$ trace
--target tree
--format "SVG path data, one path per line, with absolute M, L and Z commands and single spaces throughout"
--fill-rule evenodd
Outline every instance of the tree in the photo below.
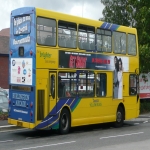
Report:
M 150 1 L 146 0 L 101 0 L 101 1 L 105 7 L 103 11 L 103 15 L 104 15 L 103 19 L 104 21 L 116 24 L 135 27 L 137 29 L 138 37 L 139 48 L 140 62 L 140 72 L 150 71 L 150 67 L 150 26 Z
M 149 48 L 150 44 L 150 27 L 149 29 L 150 21 L 150 1 L 146 0 L 129 0 L 129 3 L 131 3 L 133 8 L 134 8 L 135 13 L 134 18 L 136 21 L 135 25 L 133 26 L 136 27 L 138 32 L 139 38 L 139 44 L 142 45 L 148 45 Z
M 129 3 L 128 0 L 101 0 L 101 2 L 105 7 L 102 13 L 103 13 L 103 20 L 106 20 L 104 21 L 116 24 L 128 26 L 133 26 L 131 25 L 135 22 L 134 21 L 132 16 L 134 12 L 132 7 Z M 102 20 L 101 18 L 100 20 Z

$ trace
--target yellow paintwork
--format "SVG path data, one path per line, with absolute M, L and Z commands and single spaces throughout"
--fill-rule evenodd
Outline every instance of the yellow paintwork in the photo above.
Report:
M 102 71 L 102 72 L 107 74 L 107 95 L 108 96 L 104 97 L 82 98 L 80 102 L 76 108 L 71 115 L 71 124 L 72 126 L 76 126 L 90 124 L 105 122 L 111 122 L 116 120 L 116 114 L 117 108 L 120 103 L 124 103 L 123 104 L 125 108 L 125 119 L 129 119 L 137 117 L 139 114 L 139 100 L 137 104 L 137 100 L 136 96 L 129 96 L 129 73 L 130 72 L 135 73 L 135 68 L 139 68 L 138 50 L 137 52 L 137 56 L 129 56 L 127 53 L 126 55 L 116 54 L 119 56 L 125 56 L 129 58 L 129 72 L 124 73 L 123 76 L 123 99 L 121 100 L 115 99 L 117 100 L 113 100 L 112 95 L 113 97 L 113 72 L 106 71 Z M 41 77 L 45 78 L 49 83 L 49 76 L 48 72 L 49 70 L 53 72 L 55 68 L 58 73 L 60 71 L 58 68 L 59 61 L 58 52 L 59 48 L 57 43 L 56 47 L 37 46 L 37 64 L 36 62 L 37 70 L 37 78 Z M 64 20 L 70 22 L 74 22 L 78 24 L 80 23 L 92 26 L 94 26 L 97 28 L 101 26 L 103 22 L 83 18 L 60 13 L 46 10 L 37 8 L 36 11 L 36 16 L 43 16 L 47 18 L 51 18 L 56 20 L 56 21 L 60 20 Z M 137 33 L 136 29 L 128 27 L 122 26 L 118 26 L 120 27 L 116 30 L 119 31 L 124 31 L 124 32 L 137 35 Z M 46 52 L 50 54 L 51 56 L 50 58 L 42 59 L 44 58 L 40 57 L 40 52 Z M 50 100 L 50 105 L 54 107 L 56 102 L 60 99 L 56 98 L 54 99 L 56 100 Z M 45 113 L 50 111 L 52 108 L 51 106 L 50 108 L 45 106 Z M 69 51 L 84 52 L 84 50 L 80 50 L 77 48 L 78 49 L 74 50 L 69 49 Z M 101 72 L 99 71 L 94 70 L 95 74 Z M 94 100 L 98 101 L 98 104 L 93 103 Z M 49 88 L 45 88 L 45 91 L 48 92 Z M 104 53 L 107 55 L 111 55 L 111 53 Z M 39 85 L 37 85 L 37 89 L 38 88 L 42 87 Z M 62 71 L 66 71 L 62 69 L 61 67 L 61 71 Z M 138 43 L 137 45 L 137 51 L 138 49 Z M 44 74 L 43 71 L 47 71 Z M 49 101 L 49 97 L 48 99 L 45 101 Z M 62 49 L 60 50 L 64 49 L 66 48 L 60 48 Z M 71 69 L 68 70 L 71 71 Z M 67 52 L 67 47 L 66 50 Z
M 21 127 L 32 129 L 35 127 L 35 124 L 27 122 L 21 121 L 16 120 L 8 118 L 8 123 L 11 124 L 16 125 L 17 127 L 17 123 L 20 122 L 22 123 L 22 126 Z
M 53 49 L 45 47 L 37 47 L 36 52 L 37 61 L 36 62 L 36 68 L 43 68 L 41 69 L 47 68 L 51 68 L 55 69 L 58 68 L 58 51 L 57 49 Z M 46 55 L 46 57 L 43 56 Z
M 137 96 L 129 96 L 129 73 L 135 73 L 135 69 L 139 69 L 139 63 L 138 50 L 137 52 L 137 56 L 130 56 L 127 54 L 123 55 L 119 54 L 116 56 L 124 56 L 129 58 L 129 72 L 123 73 L 123 100 L 113 99 L 113 71 L 102 71 L 94 70 L 95 74 L 100 73 L 107 73 L 107 93 L 106 97 L 100 97 L 86 98 L 82 98 L 79 104 L 71 114 L 71 126 L 76 126 L 83 125 L 100 123 L 105 122 L 112 122 L 116 120 L 116 112 L 119 104 L 122 103 L 125 109 L 125 119 L 130 119 L 138 117 L 139 113 L 139 100 L 137 101 Z M 44 117 L 46 117 L 50 111 L 54 108 L 56 104 L 59 100 L 57 96 L 53 99 L 51 95 L 49 87 L 50 81 L 50 75 L 53 74 L 55 75 L 56 79 L 59 71 L 68 71 L 77 72 L 73 69 L 64 70 L 63 68 L 59 68 L 58 63 L 59 65 L 59 59 L 58 55 L 60 49 L 57 43 L 56 47 L 40 46 L 36 44 L 36 90 L 45 90 L 44 108 Z M 99 28 L 103 22 L 83 18 L 55 12 L 42 9 L 36 8 L 36 16 L 40 16 L 55 19 L 58 23 L 58 20 L 62 20 L 70 22 L 74 22 L 77 24 L 83 24 L 91 26 L 95 26 L 95 28 Z M 119 26 L 118 31 L 122 31 L 128 33 L 135 34 L 137 37 L 137 30 L 132 28 L 123 26 Z M 23 127 L 33 128 L 40 123 L 35 117 L 35 124 L 23 122 Z M 74 49 L 60 48 L 66 50 L 80 52 L 85 52 L 84 50 Z M 9 123 L 17 125 L 17 120 L 9 119 L 8 120 Z M 111 53 L 104 53 L 107 55 L 114 55 Z M 57 89 L 57 81 L 56 82 L 55 89 Z M 37 107 L 36 112 L 35 116 L 37 116 Z M 37 98 L 37 91 L 36 93 L 36 100 Z M 137 45 L 137 51 L 138 49 L 138 43 Z M 55 91 L 55 95 L 58 93 Z

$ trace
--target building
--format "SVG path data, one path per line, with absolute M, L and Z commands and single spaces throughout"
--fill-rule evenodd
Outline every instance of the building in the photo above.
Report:
M 5 88 L 3 89 L 8 89 L 9 87 L 9 28 L 5 28 L 7 29 L 2 29 L 0 32 L 0 87 Z

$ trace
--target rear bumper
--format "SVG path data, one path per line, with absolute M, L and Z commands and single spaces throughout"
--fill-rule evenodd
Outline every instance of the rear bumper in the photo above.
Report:
M 35 126 L 35 124 L 27 122 L 16 120 L 8 118 L 8 123 L 14 125 L 26 128 L 33 129 Z

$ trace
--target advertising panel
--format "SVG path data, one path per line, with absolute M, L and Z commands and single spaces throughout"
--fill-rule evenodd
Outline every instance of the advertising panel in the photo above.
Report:
M 109 70 L 113 71 L 114 75 L 113 76 L 113 86 L 114 84 L 113 91 L 114 99 L 122 99 L 122 93 L 123 84 L 122 86 L 123 76 L 123 72 L 128 72 L 129 70 L 129 61 L 128 57 L 109 56 L 108 55 L 98 54 L 83 53 L 71 52 L 59 51 L 59 67 L 62 68 L 69 68 L 84 69 L 88 69 L 105 70 Z
M 29 85 L 32 85 L 32 58 L 11 58 L 11 81 L 10 79 L 11 84 Z
M 140 99 L 150 98 L 150 74 L 147 74 L 141 73 L 139 77 L 139 89 Z

